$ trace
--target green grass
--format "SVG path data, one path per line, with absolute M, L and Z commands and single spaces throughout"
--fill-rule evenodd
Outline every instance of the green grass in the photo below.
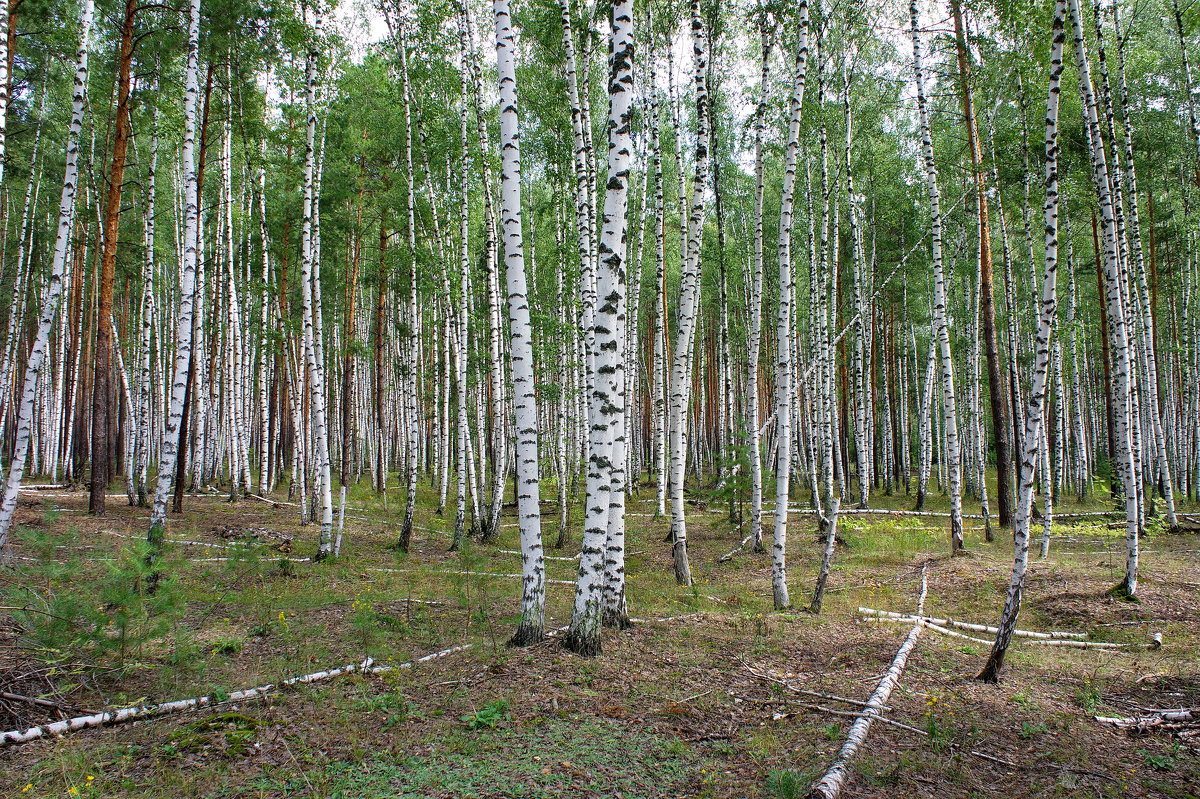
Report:
M 423 797 L 462 797 L 522 796 L 531 799 L 555 799 L 569 790 L 607 796 L 622 795 L 630 799 L 668 795 L 693 795 L 711 766 L 687 746 L 674 739 L 603 720 L 584 717 L 550 718 L 494 729 L 464 730 L 430 739 L 417 748 L 430 750 L 425 755 L 371 758 L 363 762 L 334 762 L 310 777 L 330 799 L 400 799 Z M 254 786 L 273 795 L 285 795 L 308 787 L 294 779 L 284 782 L 265 780 Z

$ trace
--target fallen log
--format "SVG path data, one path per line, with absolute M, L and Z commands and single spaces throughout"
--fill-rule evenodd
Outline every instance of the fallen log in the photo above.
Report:
M 924 617 L 924 621 L 944 626 L 949 626 L 979 632 L 995 634 L 999 631 L 996 627 L 950 619 L 944 619 L 933 617 Z M 1086 633 L 1052 631 L 1048 632 L 1039 632 L 1023 630 L 1015 630 L 1013 634 L 1020 637 L 1043 639 L 1086 639 Z M 915 618 L 910 614 L 905 614 L 859 606 L 858 612 L 862 614 L 907 621 Z
M 315 672 L 222 695 L 207 695 L 148 705 L 132 706 L 85 715 L 26 729 L 0 732 L 0 747 L 17 745 L 48 737 L 60 737 L 72 732 L 131 721 L 159 717 L 184 711 L 257 700 L 291 686 L 321 682 L 355 672 L 372 675 L 410 669 L 416 665 L 433 661 L 473 648 L 474 643 L 464 643 L 437 651 L 411 661 L 395 665 L 377 664 L 370 658 L 331 669 Z M 677 621 L 701 614 L 695 613 L 654 619 L 630 619 L 638 623 Z M 566 626 L 547 632 L 547 637 L 552 637 L 566 630 Z
M 1025 644 L 1033 645 L 1088 649 L 1098 649 L 1117 650 L 1133 648 L 1158 649 L 1162 647 L 1162 633 L 1155 633 L 1149 642 L 1142 644 L 1132 644 L 1113 642 L 1104 642 L 1057 638 L 1050 639 L 1033 636 L 1029 631 L 1014 631 L 1014 636 L 1021 637 Z M 989 645 L 993 642 L 959 633 L 940 625 L 940 620 L 933 620 L 927 617 L 926 626 L 937 632 Z M 912 616 L 873 616 L 862 619 L 868 622 L 895 623 L 913 623 L 916 619 Z M 985 631 L 995 634 L 995 629 Z
M 734 549 L 721 556 L 718 560 L 718 562 L 726 562 L 730 560 L 745 549 L 745 548 L 751 541 L 753 537 L 753 533 L 744 537 Z
M 1142 709 L 1146 715 L 1127 717 L 1116 717 L 1094 716 L 1098 722 L 1109 724 L 1135 735 L 1144 735 L 1159 730 L 1174 732 L 1189 740 L 1200 740 L 1200 707 L 1157 709 Z
M 580 559 L 579 554 L 571 557 L 553 556 L 544 556 L 544 560 L 565 561 L 569 561 L 574 562 Z M 522 555 L 523 553 L 517 550 L 511 550 L 501 549 L 497 552 L 504 554 L 509 554 Z
M 808 799 L 836 799 L 843 788 L 849 772 L 849 767 L 865 740 L 874 718 L 880 716 L 906 665 L 908 659 L 925 627 L 924 606 L 927 590 L 927 563 L 922 569 L 921 585 L 914 625 L 905 639 L 884 676 L 879 683 L 865 707 L 852 724 L 845 741 L 829 770 L 813 786 L 808 795 Z
M 398 569 L 382 567 L 367 567 L 365 570 L 389 573 L 423 573 L 448 576 L 475 576 L 497 578 L 506 578 L 523 579 L 523 575 L 517 574 L 496 573 L 472 571 L 440 571 L 426 572 L 416 569 Z M 575 586 L 575 581 L 546 578 L 545 583 L 550 584 Z
M 337 668 L 315 672 L 234 692 L 224 696 L 208 695 L 149 705 L 138 705 L 68 719 L 23 730 L 13 730 L 0 733 L 0 747 L 26 743 L 47 736 L 60 737 L 68 733 L 101 726 L 107 726 L 137 719 L 157 717 L 183 711 L 231 703 L 257 700 L 291 686 L 324 681 L 357 671 L 366 674 L 379 674 L 395 670 L 412 668 L 416 664 L 429 662 L 470 648 L 474 645 L 469 643 L 448 648 L 396 666 L 376 665 L 370 657 L 360 663 L 351 663 Z
M 994 641 L 991 641 L 967 635 L 926 620 L 926 627 L 931 630 L 949 636 L 967 640 L 974 642 L 991 646 Z M 915 620 L 915 617 L 910 617 L 906 619 L 895 619 L 883 617 L 867 617 L 861 620 L 865 622 L 890 623 L 910 623 Z

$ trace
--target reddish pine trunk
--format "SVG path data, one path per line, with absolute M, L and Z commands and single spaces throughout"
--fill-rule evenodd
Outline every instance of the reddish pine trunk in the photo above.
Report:
M 119 223 L 124 171 L 130 135 L 129 104 L 134 23 L 138 6 L 136 0 L 126 0 L 124 18 L 119 46 L 118 92 L 114 142 L 104 221 L 104 242 L 101 262 L 93 385 L 93 408 L 91 438 L 91 486 L 89 513 L 104 516 L 107 487 L 112 475 L 110 407 L 112 396 L 113 326 L 113 304 L 116 252 L 119 235 Z

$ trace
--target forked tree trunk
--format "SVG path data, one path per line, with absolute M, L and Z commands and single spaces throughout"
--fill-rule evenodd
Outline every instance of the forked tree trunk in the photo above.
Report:
M 633 56 L 633 0 L 612 0 L 609 92 L 610 100 L 608 166 L 597 274 L 597 294 L 599 299 L 594 326 L 594 385 L 589 410 L 590 434 L 585 525 L 572 616 L 564 645 L 580 655 L 595 655 L 601 652 L 600 630 L 606 615 L 613 624 L 628 625 L 624 604 L 623 550 L 614 550 L 614 536 L 624 537 L 624 485 L 612 477 L 620 447 L 613 444 L 624 435 L 624 345 L 628 176 L 632 164 Z M 618 568 L 620 584 L 606 586 L 606 576 Z M 608 565 L 606 561 L 619 556 L 622 562 Z

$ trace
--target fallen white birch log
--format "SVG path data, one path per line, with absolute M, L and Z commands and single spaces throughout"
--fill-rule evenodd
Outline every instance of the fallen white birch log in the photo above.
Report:
M 250 548 L 255 544 L 264 542 L 242 542 L 224 543 L 204 542 L 172 538 L 164 540 L 168 543 L 180 545 L 188 545 L 210 548 L 225 549 Z M 129 540 L 145 541 L 145 536 L 124 534 L 117 531 L 99 528 L 98 532 Z
M 726 562 L 730 560 L 745 549 L 746 545 L 753 539 L 753 533 L 743 538 L 735 548 L 719 558 L 717 562 Z
M 880 715 L 899 679 L 925 625 L 924 614 L 924 605 L 927 589 L 927 564 L 922 569 L 922 576 L 915 623 L 865 707 L 852 724 L 845 741 L 829 770 L 813 786 L 808 795 L 809 799 L 836 799 L 844 786 L 850 766 L 866 738 L 874 718 Z
M 926 627 L 932 631 L 953 637 L 968 640 L 973 642 L 991 646 L 993 642 L 988 640 L 970 636 L 926 620 Z M 896 619 L 884 617 L 872 616 L 861 619 L 865 622 L 876 623 L 912 623 L 916 621 L 916 617 L 910 617 L 903 619 Z
M 222 696 L 208 695 L 149 705 L 138 705 L 81 716 L 26 729 L 0 732 L 0 746 L 18 745 L 45 737 L 60 737 L 68 733 L 96 727 L 109 726 L 129 721 L 158 717 L 188 710 L 257 700 L 290 686 L 320 682 L 356 672 L 373 675 L 407 669 L 473 648 L 474 644 L 464 643 L 437 651 L 411 661 L 396 665 L 376 664 L 370 657 L 359 663 L 350 663 L 337 668 L 320 671 L 237 691 Z M 653 619 L 630 619 L 636 623 L 667 622 L 680 620 L 703 614 L 694 613 Z M 568 629 L 564 626 L 546 633 L 549 638 Z
M 995 634 L 999 631 L 996 627 L 950 619 L 944 619 L 927 616 L 923 618 L 927 623 L 931 622 L 943 626 L 950 626 L 973 631 Z M 1014 630 L 1013 635 L 1021 637 L 1043 639 L 1086 639 L 1086 633 L 1068 632 L 1040 632 L 1021 630 Z M 910 621 L 914 619 L 912 615 L 859 606 L 858 612 L 865 615 L 872 615 L 892 619 Z
M 572 562 L 580 560 L 579 554 L 571 557 L 555 556 L 544 556 L 544 560 L 564 561 L 568 561 Z M 507 554 L 522 555 L 523 553 L 517 550 L 513 550 L 499 549 L 499 553 Z
M 59 737 L 71 732 L 146 718 L 157 717 L 187 710 L 260 699 L 285 687 L 324 681 L 357 671 L 366 674 L 377 674 L 400 669 L 408 669 L 417 664 L 432 661 L 470 648 L 474 645 L 469 643 L 448 648 L 396 666 L 377 665 L 369 658 L 359 663 L 352 663 L 336 668 L 312 673 L 233 692 L 224 696 L 208 695 L 150 705 L 134 706 L 77 717 L 23 730 L 16 730 L 0 733 L 0 746 L 17 745 L 48 736 Z
M 1014 631 L 1013 636 L 1023 638 L 1023 643 L 1031 645 L 1051 646 L 1086 649 L 1103 649 L 1114 650 L 1134 648 L 1159 649 L 1162 645 L 1162 633 L 1155 633 L 1150 642 L 1139 644 L 1091 641 L 1061 638 L 1043 638 L 1041 634 L 1023 631 Z M 926 626 L 935 631 L 956 637 L 964 638 L 979 643 L 990 645 L 994 642 L 961 634 L 941 626 L 946 621 L 925 617 Z M 867 616 L 862 621 L 888 623 L 913 623 L 917 618 L 898 614 L 894 616 Z M 995 634 L 995 628 L 982 631 Z M 955 626 L 964 627 L 966 623 L 959 623 Z M 1068 633 L 1057 633 L 1057 635 L 1068 635 Z
M 476 576 L 498 578 L 506 578 L 523 579 L 523 575 L 519 574 L 495 573 L 472 571 L 443 571 L 425 572 L 413 569 L 397 569 L 381 567 L 368 567 L 367 570 L 372 571 L 391 573 L 422 573 L 447 576 Z M 546 584 L 570 585 L 575 586 L 575 581 L 553 579 L 545 579 Z
M 1138 732 L 1146 732 L 1155 728 L 1170 729 L 1178 729 L 1190 727 L 1200 724 L 1200 706 L 1191 708 L 1157 709 L 1143 709 L 1147 715 L 1128 717 L 1111 717 L 1097 716 L 1093 717 L 1099 722 L 1110 724 L 1122 729 Z

